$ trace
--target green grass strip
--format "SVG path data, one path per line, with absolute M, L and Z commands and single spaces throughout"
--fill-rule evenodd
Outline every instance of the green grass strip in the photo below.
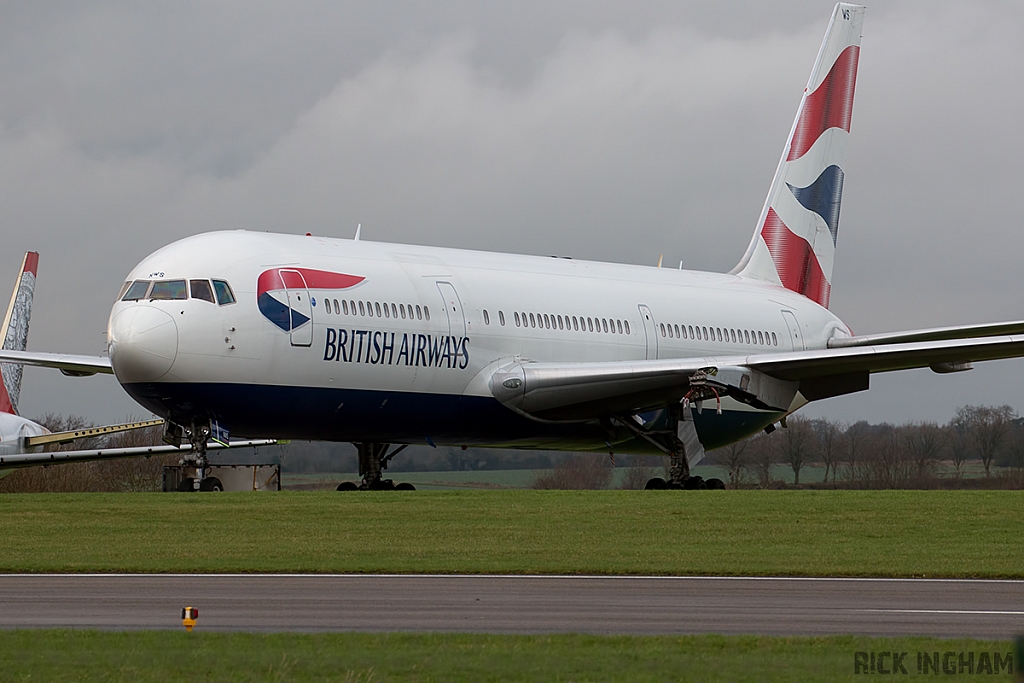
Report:
M 502 573 L 972 577 L 1024 577 L 1024 495 L 1014 491 L 569 491 L 340 492 L 248 494 L 24 494 L 0 496 L 0 572 L 287 572 Z
M 967 681 L 980 680 L 1011 680 L 1005 662 L 998 675 L 983 670 L 982 660 L 1013 653 L 1010 642 L 919 638 L 797 637 L 783 638 L 740 636 L 625 637 L 572 635 L 524 636 L 448 634 L 290 634 L 71 631 L 67 630 L 25 630 L 0 632 L 0 679 L 13 682 L 214 681 L 336 681 L 359 683 L 394 681 L 426 682 L 493 681 L 760 681 L 863 681 L 866 672 L 855 673 L 856 653 L 907 653 L 901 660 L 907 675 L 917 680 Z M 947 652 L 953 653 L 955 673 L 919 674 L 917 653 L 938 653 L 940 665 Z M 892 670 L 892 655 L 882 659 L 884 670 Z M 970 658 L 970 669 L 959 663 Z

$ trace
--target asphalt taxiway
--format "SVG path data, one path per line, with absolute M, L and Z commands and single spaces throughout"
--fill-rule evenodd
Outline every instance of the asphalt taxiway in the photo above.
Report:
M 857 634 L 889 636 L 916 635 L 951 637 L 1008 638 L 1024 632 L 1024 581 L 705 577 L 617 577 L 424 575 L 0 575 L 0 628 L 62 627 L 112 629 L 181 629 L 180 610 L 188 604 L 200 610 L 197 630 L 280 631 L 432 631 L 510 633 L 677 634 L 707 633 L 785 635 Z

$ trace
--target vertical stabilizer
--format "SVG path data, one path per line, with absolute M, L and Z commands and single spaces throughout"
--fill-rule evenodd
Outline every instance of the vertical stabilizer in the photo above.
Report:
M 835 8 L 792 127 L 750 246 L 733 273 L 782 285 L 828 307 L 844 176 L 842 167 L 846 154 L 854 98 L 864 7 L 839 2 Z
M 39 256 L 37 252 L 26 252 L 24 259 L 3 323 L 3 350 L 26 351 L 29 325 Z M 22 378 L 22 365 L 0 363 L 0 412 L 16 414 Z

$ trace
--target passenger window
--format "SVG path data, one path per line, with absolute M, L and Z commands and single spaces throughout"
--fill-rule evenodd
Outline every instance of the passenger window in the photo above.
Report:
M 499 311 L 499 321 L 501 326 L 505 326 L 505 318 L 503 312 L 504 311 Z
M 535 328 L 536 326 L 534 313 L 530 313 L 529 315 L 530 323 L 531 328 Z
M 406 319 L 406 312 L 405 305 L 403 304 L 399 304 L 398 307 L 402 319 Z
M 631 334 L 629 324 L 627 319 L 623 324 L 624 324 L 625 333 L 626 335 L 630 335 Z
M 417 319 L 423 320 L 422 319 L 422 311 L 420 306 L 416 305 L 415 307 Z
M 326 299 L 324 300 L 326 312 L 329 314 L 333 313 L 332 312 L 332 308 L 331 301 L 330 299 Z
M 516 327 L 520 327 L 520 317 L 518 312 L 514 312 L 514 319 Z
M 685 339 L 688 337 L 687 332 L 687 328 L 685 324 L 681 326 L 682 338 Z
M 381 307 L 379 303 L 380 302 L 378 302 L 374 304 L 374 306 L 377 317 L 381 317 Z
M 761 332 L 759 330 L 757 334 L 758 338 L 758 343 L 762 345 L 763 345 L 763 336 Z
M 122 298 L 123 301 L 136 301 L 145 298 L 151 284 L 151 281 L 145 280 L 137 280 L 131 284 L 127 291 Z
M 622 325 L 622 321 L 620 320 L 616 320 L 616 325 L 618 333 L 621 334 L 623 333 Z
M 155 281 L 149 296 L 149 300 L 182 300 L 187 299 L 185 280 Z
M 356 303 L 354 300 L 350 300 L 349 303 L 349 310 L 351 311 L 351 315 L 356 315 Z
M 397 308 L 396 310 L 396 305 L 392 303 L 393 304 L 390 304 L 392 315 L 393 318 L 397 319 L 398 317 Z
M 589 317 L 587 319 L 587 323 L 588 331 L 592 332 L 594 331 L 593 326 L 593 319 Z
M 606 319 L 602 319 L 602 323 L 603 331 L 608 334 L 608 326 L 607 321 Z
M 772 344 L 773 346 L 777 346 L 778 344 L 776 333 L 772 332 L 771 334 Z
M 225 305 L 235 303 L 236 299 L 228 283 L 223 280 L 212 280 L 212 282 L 218 305 Z
M 563 326 L 563 320 L 561 315 L 557 316 L 558 327 L 560 330 L 564 329 Z
M 573 327 L 574 331 L 578 331 L 579 329 L 578 317 L 574 316 L 572 317 Z
M 485 324 L 488 325 L 490 324 L 489 316 L 488 312 L 485 308 L 483 311 L 483 319 Z
M 360 301 L 359 304 L 359 311 L 361 316 L 365 316 L 366 315 L 364 306 L 364 302 Z
M 386 318 L 390 318 L 390 313 L 389 306 L 386 302 L 383 306 L 384 317 Z
M 429 307 L 425 306 L 424 305 L 423 311 L 424 309 L 424 316 L 425 320 L 429 321 L 430 319 Z

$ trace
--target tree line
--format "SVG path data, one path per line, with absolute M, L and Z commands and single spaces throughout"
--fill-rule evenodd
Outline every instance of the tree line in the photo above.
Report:
M 792 471 L 794 484 L 799 486 L 801 472 L 812 463 L 824 469 L 824 484 L 858 488 L 928 488 L 963 479 L 969 471 L 980 470 L 986 479 L 998 478 L 1001 484 L 1017 487 L 1024 483 L 1024 421 L 1011 406 L 966 405 L 957 409 L 952 419 L 944 424 L 928 421 L 899 424 L 870 424 L 864 421 L 848 424 L 833 420 L 790 417 L 782 428 L 717 450 L 705 462 L 725 467 L 732 487 L 745 485 L 772 486 L 777 465 L 784 465 Z

